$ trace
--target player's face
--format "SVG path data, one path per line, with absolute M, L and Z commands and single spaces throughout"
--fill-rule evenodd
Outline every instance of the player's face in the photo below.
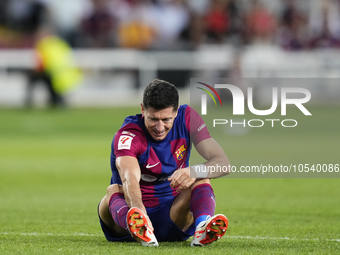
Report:
M 173 111 L 173 107 L 169 107 L 161 110 L 155 110 L 154 108 L 150 107 L 148 109 L 144 109 L 143 105 L 141 103 L 141 110 L 142 114 L 144 117 L 144 122 L 147 129 L 152 138 L 158 141 L 163 140 L 167 135 L 173 126 L 174 120 L 175 119 L 177 115 L 177 111 Z

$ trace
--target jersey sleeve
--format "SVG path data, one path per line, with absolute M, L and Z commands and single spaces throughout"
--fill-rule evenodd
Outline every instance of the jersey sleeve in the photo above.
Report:
M 185 120 L 187 128 L 189 131 L 190 137 L 195 146 L 200 142 L 211 137 L 205 123 L 204 122 L 202 118 L 194 109 L 189 106 L 188 105 L 185 111 Z
M 137 157 L 142 154 L 144 135 L 143 137 L 142 132 L 139 127 L 135 124 L 127 124 L 118 131 L 115 136 L 113 142 L 113 151 L 116 157 L 127 156 Z

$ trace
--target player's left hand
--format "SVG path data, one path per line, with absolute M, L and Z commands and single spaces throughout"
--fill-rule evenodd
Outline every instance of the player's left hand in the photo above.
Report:
M 175 189 L 178 193 L 182 190 L 188 189 L 191 185 L 195 182 L 196 178 L 191 178 L 190 175 L 190 167 L 186 167 L 186 168 L 179 169 L 174 172 L 172 176 L 168 179 L 171 183 L 170 184 L 171 187 Z

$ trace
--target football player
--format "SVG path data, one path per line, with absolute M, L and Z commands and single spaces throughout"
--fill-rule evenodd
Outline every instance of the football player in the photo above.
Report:
M 121 127 L 115 135 L 112 142 L 111 161 L 111 167 L 112 173 L 111 184 L 107 189 L 107 193 L 98 205 L 98 213 L 102 229 L 108 241 L 137 241 L 144 246 L 158 246 L 158 241 L 184 241 L 194 235 L 190 246 L 203 246 L 219 239 L 223 236 L 228 226 L 228 219 L 222 214 L 215 215 L 215 196 L 209 179 L 228 174 L 225 172 L 212 174 L 206 171 L 207 166 L 229 166 L 229 160 L 221 147 L 210 135 L 202 119 L 197 112 L 187 105 L 179 105 L 179 96 L 176 87 L 168 82 L 157 79 L 149 84 L 144 91 L 143 101 L 140 105 L 142 114 L 127 117 Z M 189 166 L 190 154 L 192 143 L 197 151 L 206 161 L 202 164 L 194 166 Z

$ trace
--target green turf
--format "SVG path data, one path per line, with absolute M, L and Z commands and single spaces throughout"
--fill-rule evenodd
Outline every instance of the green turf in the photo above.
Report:
M 61 110 L 0 110 L 0 254 L 150 254 L 150 248 L 141 247 L 135 243 L 108 243 L 101 232 L 96 213 L 97 204 L 104 194 L 109 183 L 110 173 L 109 159 L 111 139 L 121 124 L 124 116 L 137 112 L 139 107 L 128 109 L 83 109 Z M 161 243 L 159 248 L 155 248 L 158 254 L 338 254 L 340 249 L 340 179 L 320 179 L 302 178 L 298 179 L 278 178 L 224 178 L 212 181 L 216 196 L 217 204 L 216 213 L 225 213 L 229 220 L 229 227 L 225 237 L 209 247 L 189 247 L 190 242 L 172 243 Z M 212 130 L 213 137 L 220 142 L 234 165 L 246 165 L 266 163 L 276 164 L 301 163 L 340 163 L 338 155 L 340 142 L 339 125 L 339 108 L 329 107 L 310 109 L 314 116 L 303 118 L 297 113 L 293 117 L 299 118 L 299 126 L 293 129 L 269 128 L 252 129 L 249 133 L 242 135 L 230 135 L 227 130 Z M 193 153 L 193 162 L 200 162 L 197 154 Z

